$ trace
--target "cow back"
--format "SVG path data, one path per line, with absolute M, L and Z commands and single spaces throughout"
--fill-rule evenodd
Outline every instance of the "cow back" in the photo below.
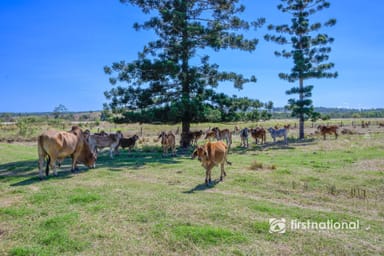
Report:
M 208 154 L 207 159 L 208 161 L 213 163 L 216 164 L 222 163 L 225 159 L 227 152 L 228 147 L 227 146 L 224 142 L 220 141 L 216 141 L 218 142 L 209 142 L 205 145 L 206 149 L 206 151 Z

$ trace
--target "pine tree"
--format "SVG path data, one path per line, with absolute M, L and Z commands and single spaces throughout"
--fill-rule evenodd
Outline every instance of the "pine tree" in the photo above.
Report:
M 330 7 L 330 2 L 323 0 L 281 0 L 282 3 L 277 6 L 280 11 L 291 15 L 291 24 L 287 25 L 269 25 L 268 29 L 276 32 L 276 35 L 265 35 L 265 40 L 275 42 L 281 45 L 289 45 L 291 49 L 287 50 L 275 51 L 276 56 L 288 58 L 293 60 L 293 66 L 290 73 L 280 73 L 278 77 L 292 83 L 298 81 L 299 87 L 293 87 L 285 93 L 289 95 L 298 94 L 298 99 L 289 99 L 288 104 L 288 108 L 292 111 L 292 115 L 299 118 L 299 138 L 304 139 L 304 121 L 313 115 L 314 110 L 311 98 L 312 94 L 313 85 L 304 85 L 304 81 L 308 79 L 319 78 L 336 78 L 338 73 L 329 71 L 334 68 L 333 62 L 328 62 L 331 49 L 330 44 L 335 40 L 324 33 L 318 32 L 326 27 L 330 27 L 336 25 L 336 20 L 332 18 L 324 22 L 313 22 L 311 17 L 316 13 Z
M 259 40 L 245 38 L 241 31 L 260 26 L 264 23 L 264 18 L 251 23 L 241 19 L 238 15 L 244 11 L 244 6 L 238 4 L 239 0 L 120 0 L 124 3 L 130 3 L 139 7 L 146 14 L 158 14 L 142 24 L 134 24 L 135 30 L 153 30 L 158 39 L 148 43 L 139 54 L 138 59 L 130 63 L 122 62 L 114 63 L 109 67 L 103 68 L 107 74 L 118 73 L 109 79 L 112 84 L 124 81 L 128 83 L 129 87 L 117 86 L 104 95 L 111 101 L 109 107 L 116 112 L 121 112 L 128 109 L 132 110 L 162 107 L 171 103 L 179 107 L 176 114 L 182 123 L 182 136 L 189 132 L 190 124 L 202 109 L 203 102 L 212 97 L 213 89 L 223 81 L 231 81 L 236 88 L 241 89 L 245 83 L 257 81 L 254 76 L 247 78 L 238 73 L 219 71 L 219 64 L 210 64 L 209 56 L 198 51 L 208 48 L 218 51 L 222 49 L 234 49 L 253 52 Z M 189 143 L 183 143 L 185 147 Z

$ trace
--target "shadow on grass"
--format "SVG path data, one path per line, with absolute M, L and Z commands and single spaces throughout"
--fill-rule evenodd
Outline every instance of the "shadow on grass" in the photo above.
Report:
M 170 155 L 166 156 L 162 156 L 162 154 L 157 152 L 144 152 L 140 151 L 132 152 L 121 151 L 119 155 L 115 155 L 113 159 L 111 159 L 108 152 L 99 154 L 96 164 L 96 168 L 107 168 L 111 171 L 121 171 L 120 167 L 121 168 L 133 169 L 137 169 L 148 164 L 158 163 L 161 164 L 173 164 L 180 163 L 179 156 L 172 156 Z
M 215 179 L 217 180 L 214 180 L 208 185 L 204 183 L 196 185 L 195 187 L 189 190 L 183 192 L 183 193 L 188 194 L 194 193 L 196 191 L 203 191 L 208 190 L 214 188 L 219 182 L 220 184 L 220 179 Z
M 70 166 L 68 166 L 68 170 L 64 171 L 61 170 L 63 169 L 57 169 L 57 176 L 54 176 L 52 172 L 50 170 L 50 175 L 46 177 L 46 176 L 42 179 L 44 180 L 40 180 L 39 176 L 35 174 L 29 178 L 22 181 L 10 184 L 10 186 L 25 186 L 40 182 L 47 181 L 53 179 L 67 179 L 71 178 L 77 174 L 77 173 L 84 172 L 88 171 L 90 169 L 85 168 L 81 168 L 80 171 L 72 172 L 70 170 Z
M 275 142 L 266 142 L 263 144 L 256 144 L 255 142 L 249 143 L 249 147 L 248 148 L 240 147 L 242 146 L 233 147 L 230 149 L 230 153 L 245 154 L 250 151 L 254 151 L 273 150 L 280 150 L 293 149 L 296 147 L 307 146 L 315 144 L 316 140 L 313 138 L 300 139 L 288 138 L 288 142 L 286 145 L 283 140 L 278 140 Z
M 111 159 L 108 152 L 102 152 L 99 156 L 96 163 L 96 168 L 106 168 L 111 171 L 121 171 L 121 168 L 137 169 L 149 163 L 172 164 L 180 162 L 177 156 L 168 156 L 162 157 L 161 153 L 150 153 L 138 151 L 139 152 L 122 152 L 118 155 Z M 0 164 L 0 182 L 7 182 L 11 183 L 10 186 L 23 186 L 30 185 L 34 183 L 40 182 L 38 166 L 38 160 L 18 161 Z M 72 173 L 70 170 L 71 168 L 71 159 L 67 157 L 59 168 L 57 165 L 57 176 L 53 176 L 53 172 L 51 169 L 49 176 L 43 178 L 43 181 L 54 179 L 66 179 L 71 178 L 79 172 Z M 78 167 L 81 172 L 91 170 L 79 163 Z M 19 181 L 15 183 L 12 183 L 15 179 Z M 26 178 L 20 182 L 20 178 Z M 45 166 L 44 168 L 44 177 L 45 175 Z

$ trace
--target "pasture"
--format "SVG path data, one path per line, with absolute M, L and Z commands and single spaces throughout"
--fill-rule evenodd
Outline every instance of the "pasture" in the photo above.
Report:
M 249 149 L 241 148 L 239 135 L 233 135 L 233 143 L 228 158 L 233 166 L 226 166 L 227 177 L 223 181 L 206 186 L 204 182 L 205 173 L 199 161 L 190 159 L 191 150 L 185 151 L 178 150 L 178 155 L 164 157 L 157 136 L 161 130 L 175 130 L 175 126 L 144 125 L 143 136 L 134 151 L 130 152 L 120 150 L 120 154 L 111 160 L 107 149 L 99 155 L 95 169 L 88 169 L 79 164 L 80 172 L 70 173 L 70 160 L 66 159 L 58 171 L 60 175 L 39 181 L 37 166 L 37 147 L 34 141 L 24 142 L 0 143 L 0 255 L 384 255 L 384 129 L 373 125 L 367 129 L 356 129 L 356 134 L 340 135 L 337 140 L 332 136 L 327 136 L 327 141 L 316 135 L 299 142 L 294 139 L 299 131 L 290 129 L 287 146 L 278 139 L 275 145 L 268 133 L 266 146 L 256 145 L 250 137 Z M 320 222 L 359 222 L 359 229 L 343 230 L 291 230 L 288 224 L 290 220 Z M 287 226 L 285 233 L 269 233 L 269 218 L 286 218 Z M 126 134 L 138 133 L 141 129 L 139 125 L 105 127 L 106 131 L 119 129 Z M 218 180 L 221 170 L 216 166 L 212 171 L 212 178 Z M 192 125 L 192 129 L 207 129 L 208 124 Z M 218 126 L 233 129 L 233 124 L 223 124 Z M 40 133 L 44 128 L 35 128 L 34 133 Z M 307 133 L 313 133 L 314 129 L 306 128 Z

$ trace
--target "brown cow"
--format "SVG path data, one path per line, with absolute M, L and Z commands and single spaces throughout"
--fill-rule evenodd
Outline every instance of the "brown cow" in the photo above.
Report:
M 203 131 L 201 130 L 199 131 L 192 131 L 190 132 L 192 139 L 192 143 L 193 145 L 197 145 L 197 141 L 202 137 L 203 133 Z
M 115 152 L 119 144 L 120 139 L 124 136 L 122 134 L 119 130 L 116 134 L 99 135 L 93 134 L 88 136 L 88 142 L 93 152 L 97 152 L 97 149 L 101 149 L 107 147 L 111 148 L 110 149 L 110 157 L 113 158 L 113 152 Z
M 159 136 L 158 138 L 161 138 L 161 142 L 163 150 L 163 156 L 167 155 L 168 153 L 168 149 L 171 149 L 173 155 L 176 155 L 176 148 L 175 144 L 176 140 L 175 141 L 175 136 L 172 132 L 168 132 L 168 134 L 163 131 Z
M 327 126 L 323 125 L 319 125 L 317 128 L 320 132 L 322 136 L 323 134 L 324 141 L 326 138 L 326 134 L 333 134 L 335 135 L 335 139 L 339 138 L 338 137 L 338 135 L 337 131 L 339 127 L 335 125 Z
M 251 135 L 255 140 L 256 145 L 258 142 L 259 137 L 261 140 L 261 144 L 264 144 L 266 141 L 266 130 L 264 128 L 260 127 L 255 127 L 257 128 L 251 129 Z
M 68 156 L 72 156 L 72 163 L 71 170 L 73 173 L 76 169 L 77 162 L 82 163 L 91 168 L 95 167 L 96 155 L 91 151 L 82 131 L 78 126 L 74 126 L 70 132 L 49 130 L 41 134 L 38 138 L 39 173 L 40 180 L 43 178 L 43 169 L 45 160 L 47 157 L 46 176 L 49 176 L 49 166 L 54 171 L 54 175 L 57 176 L 56 165 L 56 161 L 60 162 Z
M 224 167 L 224 163 L 231 165 L 231 163 L 227 159 L 228 146 L 222 141 L 218 141 L 216 142 L 209 142 L 202 146 L 197 147 L 192 154 L 192 159 L 198 156 L 198 159 L 202 164 L 206 171 L 206 175 L 205 182 L 208 186 L 211 182 L 211 171 L 213 167 L 220 164 L 221 168 L 221 173 L 220 180 L 221 182 L 226 174 Z

